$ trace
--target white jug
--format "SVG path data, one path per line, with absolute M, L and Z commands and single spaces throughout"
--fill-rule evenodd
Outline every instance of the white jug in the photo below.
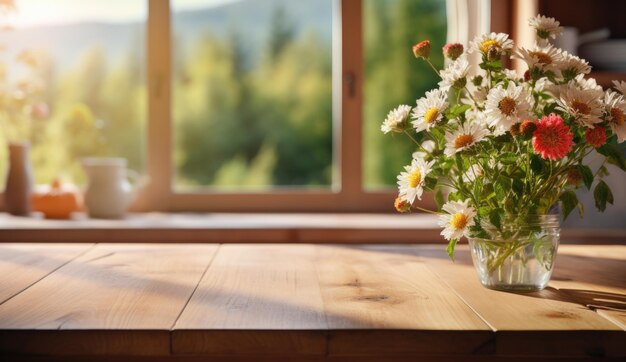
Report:
M 89 179 L 87 188 L 85 194 L 85 204 L 87 208 L 89 216 L 93 218 L 105 218 L 110 219 L 123 218 L 134 195 L 134 191 L 129 179 L 136 179 L 136 172 L 127 169 L 127 161 L 123 158 L 100 158 L 94 157 L 82 159 L 82 165 Z

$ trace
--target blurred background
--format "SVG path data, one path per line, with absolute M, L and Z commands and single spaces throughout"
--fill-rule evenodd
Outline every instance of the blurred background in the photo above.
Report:
M 330 188 L 335 182 L 332 171 L 337 149 L 333 149 L 333 97 L 332 86 L 333 0 L 171 0 L 173 49 L 172 82 L 174 189 L 181 192 L 209 188 L 225 190 L 269 190 L 278 186 L 309 188 Z M 146 0 L 109 0 L 105 3 L 76 0 L 0 0 L 2 27 L 0 34 L 0 80 L 5 97 L 19 97 L 22 87 L 28 86 L 46 106 L 47 117 L 29 119 L 28 137 L 32 144 L 32 162 L 36 184 L 48 183 L 57 177 L 81 185 L 86 181 L 78 160 L 86 156 L 114 156 L 127 158 L 131 170 L 145 171 L 147 90 L 146 85 Z M 363 106 L 363 133 L 349 136 L 362 138 L 363 187 L 367 190 L 394 189 L 397 173 L 410 162 L 412 146 L 405 137 L 383 136 L 379 126 L 389 110 L 400 104 L 410 104 L 437 85 L 437 77 L 424 62 L 416 62 L 409 48 L 418 40 L 430 39 L 434 46 L 432 62 L 440 68 L 443 62 L 438 47 L 446 42 L 446 0 L 363 0 L 363 25 L 365 78 Z M 609 178 L 617 203 L 603 215 L 596 212 L 591 195 L 580 194 L 586 201 L 587 217 L 582 223 L 574 214 L 568 225 L 625 228 L 626 189 L 623 176 Z M 539 6 L 548 15 L 565 17 L 564 26 L 573 26 L 582 20 L 545 0 Z M 7 166 L 7 147 L 0 147 L 0 180 L 4 180 Z M 7 123 L 10 115 L 5 112 L 0 121 Z M 551 14 L 555 8 L 563 14 Z

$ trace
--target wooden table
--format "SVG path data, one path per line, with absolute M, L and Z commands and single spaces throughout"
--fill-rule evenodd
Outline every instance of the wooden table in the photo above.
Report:
M 491 291 L 479 285 L 465 245 L 459 247 L 457 263 L 451 263 L 440 245 L 189 244 L 0 244 L 0 360 L 78 360 L 195 361 L 260 358 L 267 360 L 348 360 L 363 361 L 400 360 L 441 361 L 516 360 L 561 357 L 571 358 L 608 357 L 617 360 L 626 356 L 626 246 L 614 245 L 597 246 L 565 245 L 560 248 L 555 272 L 548 288 L 541 292 L 520 294 Z

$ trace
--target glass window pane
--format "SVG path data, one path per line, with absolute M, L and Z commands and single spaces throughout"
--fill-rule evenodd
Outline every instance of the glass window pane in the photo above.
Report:
M 209 187 L 225 190 L 264 190 L 279 186 L 328 187 L 332 184 L 332 77 L 331 66 L 332 0 L 247 0 L 172 0 L 173 36 L 173 93 L 175 188 L 181 190 Z
M 425 61 L 415 59 L 411 49 L 414 44 L 422 40 L 430 39 L 432 47 L 431 60 L 437 68 L 441 68 L 443 61 L 442 55 L 439 49 L 446 43 L 446 28 L 445 0 L 364 0 L 364 45 L 365 77 L 363 111 L 364 122 L 363 141 L 363 152 L 364 186 L 368 189 L 386 188 L 395 186 L 396 178 L 403 166 L 409 164 L 414 148 L 408 136 L 397 134 L 382 134 L 380 127 L 388 112 L 400 104 L 415 105 L 416 100 L 423 96 L 425 92 L 437 86 L 438 77 Z
M 146 98 L 145 81 L 145 25 L 147 14 L 147 0 L 119 0 L 97 1 L 71 0 L 14 0 L 15 9 L 4 8 L 0 13 L 3 29 L 0 33 L 2 77 L 0 87 L 0 98 L 3 103 L 0 114 L 5 142 L 28 140 L 32 143 L 31 156 L 36 183 L 47 183 L 55 178 L 82 183 L 85 177 L 80 166 L 80 158 L 88 156 L 114 156 L 128 159 L 129 167 L 139 171 L 143 169 L 145 141 Z M 0 147 L 0 170 L 3 180 L 7 162 L 6 146 Z M 11 1 L 1 1 L 5 6 Z

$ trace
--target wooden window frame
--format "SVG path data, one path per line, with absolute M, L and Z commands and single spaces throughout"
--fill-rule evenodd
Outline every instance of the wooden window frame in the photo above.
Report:
M 223 192 L 215 189 L 210 192 L 177 192 L 172 182 L 174 171 L 172 156 L 172 87 L 171 83 L 172 49 L 170 0 L 149 0 L 147 28 L 148 115 L 147 130 L 147 173 L 150 181 L 143 187 L 133 208 L 138 211 L 271 212 L 394 212 L 393 201 L 398 192 L 394 189 L 367 190 L 363 184 L 362 159 L 362 114 L 364 67 L 363 63 L 362 0 L 334 0 L 335 7 L 333 25 L 335 34 L 333 41 L 333 94 L 341 93 L 333 98 L 333 168 L 333 178 L 336 183 L 327 190 L 285 189 L 280 188 L 256 192 Z M 423 207 L 434 208 L 434 200 L 431 194 L 426 194 L 422 203 Z M 474 3 L 489 4 L 489 0 L 471 0 L 470 4 Z M 447 6 L 456 6 L 457 0 L 447 0 Z

